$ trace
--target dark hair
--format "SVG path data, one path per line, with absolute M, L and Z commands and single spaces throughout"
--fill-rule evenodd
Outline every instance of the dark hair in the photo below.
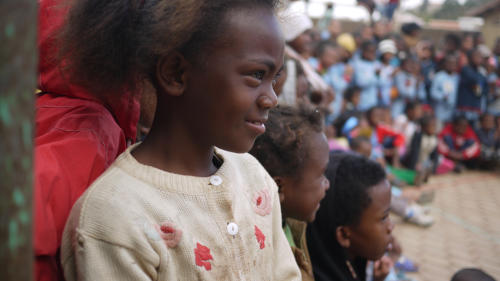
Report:
M 330 154 L 329 163 L 325 174 L 330 182 L 330 188 L 326 193 L 316 218 L 318 225 L 322 222 L 322 226 L 326 232 L 333 235 L 337 226 L 348 225 L 355 225 L 359 223 L 364 209 L 370 205 L 371 201 L 368 191 L 374 186 L 383 181 L 387 177 L 382 166 L 374 161 L 352 153 L 339 153 L 334 152 Z
M 421 29 L 420 25 L 419 25 L 416 23 L 405 23 L 407 24 L 403 24 L 401 28 L 401 32 L 406 35 L 410 35 L 414 32 L 422 30 Z
M 410 62 L 416 62 L 415 58 L 412 57 L 412 56 L 408 56 L 402 59 L 400 64 L 401 66 L 402 67 L 406 65 Z
M 307 158 L 307 143 L 306 138 L 312 132 L 322 133 L 323 129 L 324 118 L 320 111 L 308 106 L 302 105 L 298 107 L 286 106 L 279 106 L 271 110 L 269 114 L 269 118 L 266 124 L 266 132 L 257 138 L 253 147 L 249 153 L 258 159 L 271 176 L 288 176 L 297 175 Z
M 451 281 L 496 281 L 493 277 L 481 270 L 476 268 L 464 268 L 455 273 L 452 278 Z
M 376 49 L 376 42 L 372 40 L 366 40 L 361 43 L 361 47 L 360 48 L 362 52 L 367 50 L 367 49 L 371 47 L 375 47 Z
M 453 123 L 453 125 L 457 125 L 461 122 L 468 122 L 468 120 L 464 114 L 457 114 L 453 119 L 452 125 Z
M 199 59 L 198 54 L 205 55 L 208 44 L 221 35 L 226 13 L 233 8 L 260 6 L 275 10 L 280 0 L 222 0 L 218 1 L 176 0 L 163 1 L 153 0 L 138 0 L 134 1 L 124 0 L 83 0 L 74 1 L 58 37 L 59 54 L 58 59 L 63 62 L 63 70 L 67 72 L 70 81 L 86 88 L 96 95 L 107 93 L 135 92 L 140 82 L 147 78 L 154 82 L 153 75 L 158 59 L 177 51 L 184 55 L 189 60 Z
M 426 115 L 420 119 L 420 124 L 422 128 L 424 128 L 426 127 L 434 121 L 436 120 L 435 116 L 431 115 Z
M 360 94 L 361 92 L 361 88 L 357 86 L 349 86 L 344 92 L 344 97 L 346 101 L 352 102 L 352 100 L 356 93 Z
M 325 41 L 320 41 L 317 45 L 315 49 L 315 56 L 318 58 L 322 56 L 325 52 L 327 48 L 335 48 L 336 46 L 334 43 L 329 40 L 323 40 Z
M 351 150 L 355 151 L 359 149 L 363 143 L 369 143 L 371 144 L 370 140 L 366 137 L 364 136 L 359 136 L 354 138 L 349 141 L 349 145 Z
M 403 112 L 407 113 L 411 110 L 412 110 L 421 105 L 420 101 L 416 100 L 412 100 L 407 103 L 405 107 L 405 111 Z
M 449 33 L 445 35 L 445 41 L 450 42 L 457 48 L 459 48 L 461 45 L 461 40 L 459 36 L 453 33 Z

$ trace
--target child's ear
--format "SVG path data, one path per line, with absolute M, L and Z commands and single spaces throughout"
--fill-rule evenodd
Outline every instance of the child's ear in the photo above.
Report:
M 338 226 L 336 229 L 336 238 L 340 245 L 344 248 L 349 248 L 350 246 L 350 230 L 348 227 L 344 226 Z
M 167 56 L 160 58 L 157 64 L 156 73 L 156 78 L 158 86 L 166 93 L 173 96 L 179 96 L 183 94 L 185 90 L 186 86 L 187 75 L 187 71 L 189 64 L 183 55 L 178 52 L 175 52 Z
M 280 204 L 283 203 L 283 202 L 285 198 L 283 187 L 283 180 L 280 176 L 277 176 L 273 177 L 273 179 L 276 183 L 278 187 L 278 195 L 279 193 Z

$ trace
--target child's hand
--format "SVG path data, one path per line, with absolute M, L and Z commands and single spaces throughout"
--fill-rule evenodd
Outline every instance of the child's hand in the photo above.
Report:
M 390 271 L 393 266 L 394 266 L 392 260 L 387 256 L 383 256 L 382 258 L 374 262 L 373 279 L 375 281 L 382 281 L 386 278 Z

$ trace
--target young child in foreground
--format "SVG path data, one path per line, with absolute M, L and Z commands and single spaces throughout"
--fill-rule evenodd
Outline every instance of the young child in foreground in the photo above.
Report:
M 311 264 L 307 248 L 305 235 L 306 223 L 314 221 L 316 213 L 320 205 L 320 201 L 324 198 L 326 190 L 330 187 L 328 179 L 324 175 L 328 162 L 328 144 L 323 129 L 323 119 L 318 110 L 303 107 L 297 108 L 280 106 L 270 112 L 266 133 L 258 138 L 250 153 L 257 158 L 270 174 L 278 185 L 284 223 L 284 230 L 302 274 L 302 280 L 314 280 Z
M 386 178 L 384 169 L 378 164 L 361 156 L 348 153 L 336 153 L 331 153 L 326 175 L 331 186 L 322 202 L 315 221 L 308 225 L 306 235 L 308 247 L 312 262 L 315 280 L 365 280 L 367 260 L 377 261 L 374 267 L 374 280 L 383 280 L 389 272 L 390 264 L 387 260 L 379 261 L 390 247 L 392 239 L 391 233 L 394 226 L 389 217 L 389 213 L 391 198 L 391 188 Z
M 102 176 L 95 181 L 73 208 L 63 236 L 61 260 L 66 280 L 300 280 L 300 273 L 283 231 L 278 186 L 254 157 L 244 153 L 250 150 L 257 136 L 264 133 L 268 111 L 278 103 L 273 87 L 283 63 L 284 42 L 275 13 L 276 2 L 271 0 L 197 1 L 105 1 L 89 0 L 74 2 L 62 41 L 70 77 L 79 78 L 80 85 L 92 88 L 94 93 L 106 93 L 110 89 L 140 92 L 143 79 L 149 79 L 155 87 L 158 102 L 154 122 L 144 141 L 127 149 Z

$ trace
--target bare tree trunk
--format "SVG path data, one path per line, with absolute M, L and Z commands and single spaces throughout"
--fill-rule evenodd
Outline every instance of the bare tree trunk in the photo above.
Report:
M 38 4 L 36 0 L 0 0 L 0 36 L 1 40 L 0 49 L 0 242 L 0 279 L 7 281 L 23 281 L 32 280 L 33 274 L 32 219 L 33 161 L 33 125 L 37 59 L 38 58 L 36 45 Z

